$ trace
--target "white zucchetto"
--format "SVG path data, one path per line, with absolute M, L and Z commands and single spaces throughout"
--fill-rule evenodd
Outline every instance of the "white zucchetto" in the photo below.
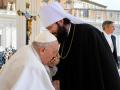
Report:
M 47 30 L 43 30 L 45 31 L 40 31 L 40 32 L 36 37 L 34 41 L 44 43 L 52 42 L 57 40 L 57 38 Z
M 53 3 L 43 6 L 40 8 L 39 13 L 40 18 L 41 22 L 44 27 L 47 27 L 53 24 L 58 21 L 63 19 L 64 18 L 68 18 L 72 23 L 76 24 L 85 23 L 77 17 L 73 16 L 68 13 L 64 11 L 63 7 L 57 2 L 53 2 Z

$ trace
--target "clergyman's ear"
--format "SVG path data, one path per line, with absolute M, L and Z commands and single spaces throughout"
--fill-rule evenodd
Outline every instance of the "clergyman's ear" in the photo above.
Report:
M 40 54 L 44 54 L 45 48 L 39 48 L 39 52 Z

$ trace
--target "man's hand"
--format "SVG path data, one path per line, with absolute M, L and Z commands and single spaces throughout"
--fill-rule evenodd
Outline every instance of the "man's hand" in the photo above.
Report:
M 60 59 L 60 55 L 58 53 L 55 58 L 54 56 L 48 63 L 49 68 L 50 67 L 54 67 L 55 66 L 59 63 Z
M 54 82 L 53 80 L 53 85 L 55 89 L 56 90 L 60 90 L 60 81 L 59 80 L 55 80 Z

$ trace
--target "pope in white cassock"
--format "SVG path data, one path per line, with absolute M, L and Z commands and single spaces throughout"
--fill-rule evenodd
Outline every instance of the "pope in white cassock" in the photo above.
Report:
M 52 84 L 48 73 L 45 67 L 46 66 L 49 64 L 50 65 L 51 60 L 56 57 L 58 50 L 59 46 L 56 37 L 54 36 L 46 30 L 46 31 L 41 32 L 37 37 L 32 43 L 33 44 L 25 46 L 20 49 L 10 58 L 2 68 L 0 74 L 0 90 L 55 90 Z M 51 65 L 53 65 L 52 63 Z

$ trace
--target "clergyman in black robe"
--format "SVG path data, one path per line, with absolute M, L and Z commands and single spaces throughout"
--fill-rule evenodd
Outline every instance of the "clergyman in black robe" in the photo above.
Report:
M 83 23 L 79 23 L 79 19 L 65 13 L 63 9 L 60 5 L 59 3 L 52 3 L 54 4 L 49 4 L 42 7 L 41 6 L 40 12 L 40 16 L 42 24 L 52 33 L 55 34 L 58 39 L 60 43 L 60 49 L 59 53 L 61 57 L 60 63 L 57 65 L 58 69 L 57 73 L 56 74 L 53 78 L 53 80 L 59 80 L 60 82 L 60 90 L 120 90 L 120 84 L 119 73 L 118 73 L 114 58 L 111 51 L 109 46 L 102 34 L 99 30 L 91 25 Z
M 56 75 L 56 76 L 53 77 L 54 80 L 60 80 L 60 86 L 61 90 L 103 90 L 120 90 L 120 83 L 119 76 L 115 63 L 115 61 L 109 46 L 107 42 L 105 40 L 100 31 L 99 31 L 95 28 L 92 26 L 88 24 L 71 24 L 71 28 L 69 34 L 67 38 L 63 44 L 61 44 L 60 52 L 61 58 L 60 62 L 58 65 L 58 71 Z

